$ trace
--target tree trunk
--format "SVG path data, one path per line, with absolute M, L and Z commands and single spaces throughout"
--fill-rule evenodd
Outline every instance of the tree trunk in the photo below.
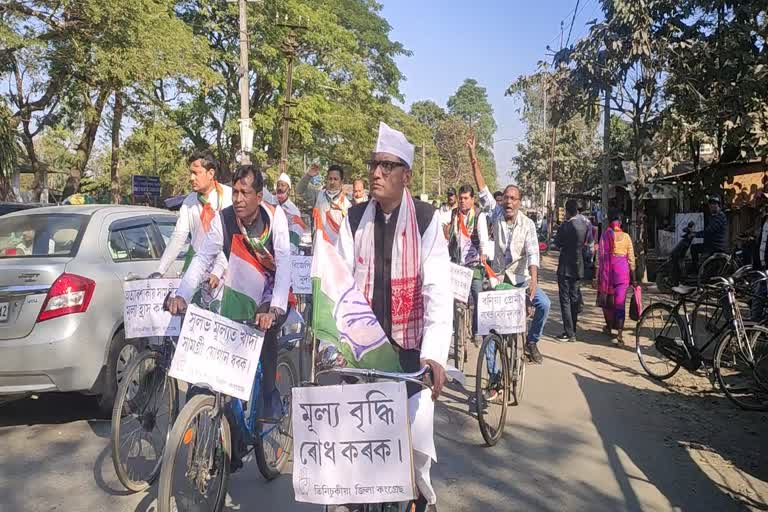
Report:
M 65 198 L 79 191 L 80 181 L 86 169 L 90 157 L 101 120 L 101 115 L 110 92 L 108 88 L 105 87 L 99 90 L 95 103 L 91 105 L 90 98 L 86 98 L 86 109 L 84 113 L 83 125 L 83 132 L 79 143 L 76 149 L 76 158 L 70 170 L 69 176 L 63 190 L 62 196 Z
M 123 95 L 120 90 L 116 90 L 114 94 L 114 101 L 112 125 L 112 135 L 111 158 L 110 172 L 111 182 L 111 202 L 114 204 L 119 204 L 121 199 L 120 192 L 119 172 L 120 156 L 120 132 L 124 108 L 123 99 Z

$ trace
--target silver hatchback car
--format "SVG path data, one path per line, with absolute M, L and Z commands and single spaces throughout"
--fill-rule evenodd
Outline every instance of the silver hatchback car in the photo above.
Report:
M 108 412 L 111 408 L 118 385 L 131 358 L 144 347 L 146 340 L 126 340 L 123 331 L 123 281 L 131 274 L 143 277 L 155 271 L 176 222 L 176 215 L 165 210 L 143 207 L 107 205 L 44 207 L 0 216 L 0 396 L 56 391 L 75 391 L 99 395 L 101 407 Z M 167 275 L 175 275 L 182 267 L 183 253 Z

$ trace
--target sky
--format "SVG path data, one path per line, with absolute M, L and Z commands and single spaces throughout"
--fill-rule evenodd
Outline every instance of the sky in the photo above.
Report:
M 534 72 L 540 59 L 551 59 L 545 47 L 559 47 L 561 20 L 567 37 L 572 15 L 577 12 L 570 41 L 587 34 L 586 22 L 601 15 L 599 0 L 581 0 L 577 9 L 575 0 L 379 0 L 383 5 L 382 14 L 392 26 L 391 39 L 399 41 L 414 54 L 409 57 L 399 57 L 396 63 L 407 78 L 400 86 L 405 98 L 404 106 L 407 110 L 414 101 L 430 99 L 445 108 L 448 99 L 466 78 L 473 78 L 486 88 L 498 127 L 494 148 L 499 186 L 509 183 L 508 173 L 516 145 L 524 136 L 524 126 L 520 123 L 519 104 L 513 98 L 504 96 L 505 89 L 519 76 Z

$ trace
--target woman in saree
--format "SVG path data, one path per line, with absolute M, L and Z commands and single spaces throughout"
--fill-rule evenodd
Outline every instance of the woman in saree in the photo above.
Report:
M 598 305 L 603 309 L 606 325 L 602 331 L 611 337 L 616 330 L 615 343 L 624 345 L 623 332 L 626 310 L 625 306 L 627 291 L 630 285 L 635 286 L 635 272 L 636 266 L 634 249 L 631 237 L 621 229 L 621 213 L 616 211 L 609 214 L 609 225 L 600 239 L 594 285 L 598 292 Z

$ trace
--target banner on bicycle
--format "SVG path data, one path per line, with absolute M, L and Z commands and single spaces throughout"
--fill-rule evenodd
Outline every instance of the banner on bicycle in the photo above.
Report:
M 292 258 L 292 269 L 291 273 L 292 281 L 292 290 L 294 294 L 301 294 L 312 295 L 312 280 L 311 276 L 312 256 L 306 256 L 294 255 Z
M 510 290 L 480 292 L 478 299 L 478 334 L 484 335 L 493 330 L 500 334 L 524 333 L 526 329 L 526 288 L 515 288 Z
M 336 504 L 402 502 L 416 497 L 406 387 L 404 382 L 376 382 L 378 383 L 292 388 L 292 423 L 294 432 L 293 483 L 296 501 L 319 504 Z
M 206 384 L 216 391 L 244 400 L 250 400 L 252 388 L 264 339 L 262 333 L 252 328 L 191 304 L 187 310 L 169 373 L 171 377 L 193 384 Z
M 180 331 L 180 318 L 173 316 L 162 308 L 164 301 L 169 292 L 174 292 L 178 287 L 180 279 L 146 279 L 128 281 L 124 282 L 124 322 L 126 338 L 136 338 L 162 336 L 178 336 Z
M 473 270 L 453 263 L 451 263 L 451 280 L 454 299 L 464 303 L 468 303 L 469 295 L 473 277 Z

